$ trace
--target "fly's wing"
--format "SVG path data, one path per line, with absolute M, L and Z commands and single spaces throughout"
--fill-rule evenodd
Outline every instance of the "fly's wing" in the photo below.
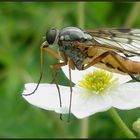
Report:
M 108 46 L 110 47 L 108 48 L 115 50 L 122 55 L 126 57 L 128 57 L 132 59 L 132 61 L 134 57 L 139 56 L 140 58 L 140 29 L 100 29 L 96 30 L 86 30 L 85 33 L 90 34 L 93 38 L 94 43 L 96 41 L 99 45 L 103 47 Z

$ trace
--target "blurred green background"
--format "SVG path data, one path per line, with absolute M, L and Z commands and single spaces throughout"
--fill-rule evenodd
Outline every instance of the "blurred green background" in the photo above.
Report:
M 89 127 L 88 128 L 88 134 L 86 134 L 88 138 L 94 137 L 98 138 L 109 137 L 111 138 L 126 137 L 124 133 L 120 130 L 111 117 L 108 112 L 98 113 L 90 117 L 84 122 L 83 120 L 78 120 L 73 115 L 69 124 L 59 119 L 59 114 L 40 109 L 29 104 L 20 96 L 24 88 L 24 83 L 31 82 L 37 82 L 39 77 L 39 49 L 43 37 L 48 29 L 53 26 L 59 29 L 68 26 L 76 26 L 87 29 L 98 28 L 126 27 L 139 28 L 140 26 L 140 3 L 123 3 L 101 2 L 51 2 L 47 3 L 43 2 L 1 2 L 0 5 L 0 137 L 5 138 L 44 138 L 82 138 L 83 127 Z M 124 121 L 128 125 L 131 130 L 132 128 L 132 124 L 140 115 L 140 110 L 138 107 L 137 109 L 126 111 L 117 110 Z M 49 64 L 55 63 L 57 60 L 50 56 L 45 55 L 45 60 L 45 73 L 42 82 L 50 82 L 52 79 Z M 61 70 L 58 73 L 57 79 L 60 84 L 66 84 L 66 79 Z M 87 120 L 89 125 L 87 126 Z

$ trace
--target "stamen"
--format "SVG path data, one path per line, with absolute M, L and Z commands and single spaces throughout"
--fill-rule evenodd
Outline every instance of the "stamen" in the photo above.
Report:
M 89 90 L 95 91 L 97 95 L 98 94 L 102 94 L 107 93 L 104 91 L 110 87 L 111 87 L 117 84 L 118 82 L 118 78 L 113 78 L 113 74 L 112 73 L 108 73 L 103 70 L 95 70 L 92 72 L 88 73 L 83 76 L 83 80 L 79 81 L 79 86 L 80 86 Z

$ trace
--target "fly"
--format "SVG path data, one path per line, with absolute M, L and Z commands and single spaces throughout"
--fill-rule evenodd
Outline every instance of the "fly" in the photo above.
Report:
M 55 28 L 50 28 L 46 34 L 46 41 L 41 45 L 40 50 L 40 78 L 38 82 L 37 86 L 33 92 L 29 94 L 26 94 L 25 96 L 33 94 L 37 89 L 39 85 L 43 75 L 43 64 L 42 55 L 43 51 L 47 52 L 47 54 L 51 55 L 61 61 L 55 64 L 50 65 L 51 68 L 55 70 L 60 68 L 68 64 L 69 68 L 70 90 L 70 96 L 69 115 L 69 119 L 70 117 L 71 106 L 72 100 L 72 92 L 71 73 L 71 69 L 85 70 L 92 66 L 102 68 L 111 72 L 119 73 L 123 74 L 127 74 L 131 76 L 131 78 L 139 82 L 140 82 L 140 80 L 135 77 L 134 75 L 140 74 L 140 62 L 138 61 L 133 60 L 133 58 L 138 57 L 140 57 L 140 29 L 104 29 L 82 30 L 82 29 L 75 27 L 67 27 L 59 31 Z M 53 80 L 55 83 L 58 90 L 60 103 L 60 107 L 62 107 L 62 103 L 61 98 L 59 87 L 55 78 L 56 76 L 56 70 L 53 74 Z M 58 46 L 58 53 L 55 52 L 50 49 L 51 45 L 55 45 L 57 44 Z

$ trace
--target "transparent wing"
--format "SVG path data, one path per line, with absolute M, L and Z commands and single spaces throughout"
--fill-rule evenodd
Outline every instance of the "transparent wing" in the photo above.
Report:
M 84 31 L 89 34 L 93 37 L 93 41 L 95 41 L 99 43 L 101 45 L 106 45 L 110 46 L 110 48 L 114 49 L 128 57 L 132 57 L 136 55 L 139 56 L 140 56 L 140 29 L 101 29 L 97 30 L 90 30 Z

